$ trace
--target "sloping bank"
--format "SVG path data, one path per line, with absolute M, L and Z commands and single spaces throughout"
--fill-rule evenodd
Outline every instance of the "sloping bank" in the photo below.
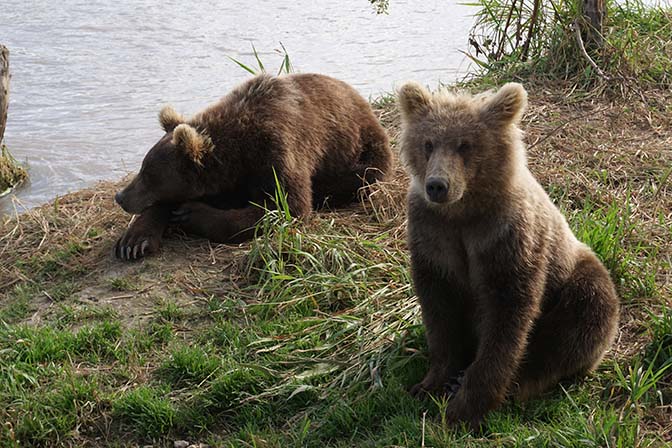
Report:
M 672 183 L 668 180 L 672 158 L 672 122 L 669 91 L 645 91 L 643 100 L 601 97 L 582 99 L 556 86 L 528 84 L 530 108 L 524 120 L 531 169 L 567 215 L 576 234 L 594 248 L 614 277 L 624 304 L 619 337 L 598 372 L 582 384 L 570 384 L 524 406 L 510 404 L 488 417 L 489 432 L 480 436 L 441 426 L 441 403 L 416 402 L 404 390 L 424 373 L 426 350 L 419 312 L 411 290 L 404 236 L 406 178 L 399 166 L 391 182 L 374 188 L 370 201 L 333 213 L 318 213 L 302 222 L 289 221 L 269 213 L 253 242 L 237 246 L 218 245 L 177 235 L 167 238 L 160 255 L 137 263 L 122 263 L 111 257 L 112 246 L 130 220 L 112 201 L 120 182 L 102 183 L 4 221 L 0 229 L 0 444 L 87 445 L 156 443 L 170 447 L 175 439 L 239 446 L 339 446 L 420 445 L 424 433 L 426 445 L 497 446 L 520 443 L 575 445 L 592 440 L 595 445 L 644 446 L 670 439 L 672 314 L 663 307 L 671 295 Z M 379 115 L 396 143 L 399 118 L 391 96 L 375 103 Z

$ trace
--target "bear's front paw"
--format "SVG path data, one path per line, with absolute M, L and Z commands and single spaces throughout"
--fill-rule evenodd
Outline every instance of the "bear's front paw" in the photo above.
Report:
M 114 248 L 114 253 L 116 258 L 127 261 L 139 259 L 159 250 L 162 232 L 162 228 L 154 226 L 152 221 L 140 215 L 131 225 L 122 236 L 117 241 Z
M 482 398 L 477 394 L 468 394 L 466 388 L 462 387 L 451 399 L 448 404 L 445 413 L 445 417 L 448 422 L 456 424 L 465 423 L 471 430 L 476 431 L 480 430 L 482 422 L 484 418 L 488 408 Z
M 433 394 L 450 398 L 451 397 L 458 393 L 462 385 L 464 375 L 464 371 L 459 372 L 459 373 L 444 380 L 436 380 L 429 375 L 421 382 L 411 387 L 409 393 L 413 396 L 419 398 L 429 394 Z

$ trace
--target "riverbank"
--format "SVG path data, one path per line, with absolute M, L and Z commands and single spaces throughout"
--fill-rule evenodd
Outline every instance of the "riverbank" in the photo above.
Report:
M 4 221 L 0 231 L 0 331 L 0 447 L 33 444 L 95 446 L 106 444 L 171 446 L 178 439 L 218 446 L 393 446 L 544 446 L 552 442 L 562 446 L 659 446 L 672 440 L 672 314 L 669 309 L 672 292 L 672 137 L 671 92 L 650 88 L 631 98 L 581 95 L 556 83 L 527 84 L 531 105 L 523 120 L 530 168 L 566 215 L 578 237 L 592 246 L 608 267 L 622 297 L 623 311 L 618 339 L 597 372 L 579 384 L 565 383 L 540 399 L 524 404 L 508 404 L 488 418 L 488 432 L 479 435 L 441 425 L 441 404 L 410 399 L 405 388 L 419 380 L 426 366 L 426 347 L 418 307 L 411 288 L 404 238 L 406 177 L 398 165 L 392 181 L 374 188 L 371 200 L 341 211 L 317 213 L 300 223 L 269 215 L 256 241 L 238 246 L 216 245 L 178 235 L 168 237 L 159 255 L 137 263 L 122 263 L 112 258 L 112 246 L 130 220 L 113 202 L 113 193 L 123 182 L 102 183 Z M 382 98 L 374 104 L 396 147 L 400 124 L 393 97 Z

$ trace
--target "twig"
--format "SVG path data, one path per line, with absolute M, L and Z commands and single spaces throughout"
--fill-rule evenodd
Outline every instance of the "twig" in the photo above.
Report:
M 534 2 L 532 14 L 530 20 L 530 25 L 528 30 L 528 34 L 524 43 L 523 48 L 522 54 L 521 61 L 525 61 L 528 59 L 529 47 L 535 30 L 535 26 L 539 18 L 539 11 L 541 0 L 535 0 Z
M 515 0 L 509 10 L 506 22 L 504 27 L 501 32 L 501 35 L 498 37 L 499 43 L 495 57 L 498 61 L 500 59 L 501 55 L 504 50 L 505 41 L 507 40 L 507 34 L 513 14 L 516 8 L 516 4 Z M 522 10 L 522 3 L 521 5 L 521 12 Z
M 427 411 L 424 411 L 422 417 L 422 432 L 421 447 L 424 448 L 425 448 L 425 437 L 426 421 L 426 417 Z
M 599 76 L 607 81 L 611 81 L 613 79 L 605 73 L 590 56 L 587 52 L 581 34 L 581 28 L 577 20 L 574 20 L 572 27 L 574 28 L 576 39 L 582 54 L 587 61 L 592 66 Z

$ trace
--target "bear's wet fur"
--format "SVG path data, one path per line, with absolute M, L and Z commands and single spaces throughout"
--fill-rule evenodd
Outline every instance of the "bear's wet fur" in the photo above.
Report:
M 241 84 L 218 102 L 188 120 L 170 107 L 163 108 L 158 118 L 166 133 L 146 155 L 139 173 L 115 198 L 125 211 L 139 215 L 116 244 L 115 253 L 121 259 L 135 259 L 157 250 L 162 236 L 170 222 L 175 223 L 187 232 L 218 242 L 239 242 L 252 237 L 254 227 L 265 211 L 255 204 L 265 204 L 270 208 L 276 187 L 275 174 L 284 189 L 291 214 L 298 218 L 323 205 L 338 206 L 353 201 L 362 187 L 380 180 L 391 171 L 392 157 L 387 136 L 366 100 L 346 83 L 323 75 L 313 74 L 295 74 L 279 77 L 262 74 Z
M 433 94 L 414 82 L 401 86 L 399 97 L 402 119 L 401 158 L 411 178 L 408 195 L 408 239 L 414 288 L 420 302 L 428 346 L 430 367 L 424 379 L 410 390 L 413 395 L 428 393 L 451 396 L 447 406 L 447 419 L 478 427 L 486 413 L 501 404 L 508 394 L 522 400 L 538 395 L 562 379 L 582 375 L 596 367 L 612 342 L 617 330 L 620 303 L 608 272 L 588 246 L 576 240 L 565 219 L 528 169 L 522 135 L 518 125 L 527 103 L 527 94 L 521 85 L 509 82 L 498 91 L 477 95 L 441 91 Z

